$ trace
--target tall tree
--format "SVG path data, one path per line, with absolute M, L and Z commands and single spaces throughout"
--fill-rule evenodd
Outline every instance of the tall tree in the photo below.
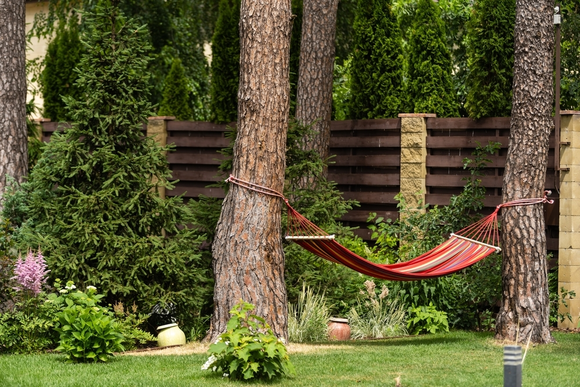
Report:
M 451 117 L 458 116 L 458 105 L 452 79 L 452 65 L 451 56 L 445 41 L 445 30 L 443 22 L 440 17 L 440 7 L 432 0 L 418 0 L 417 8 L 410 35 L 408 46 L 409 53 L 408 62 L 408 89 L 406 94 L 408 111 L 419 113 L 435 113 L 440 117 Z
M 531 1 L 517 0 L 514 39 L 515 44 L 514 63 L 513 102 L 511 124 L 511 132 L 503 183 L 503 202 L 523 198 L 542 197 L 546 175 L 550 132 L 555 128 L 552 116 L 553 88 L 553 61 L 554 33 L 552 19 L 554 2 L 549 0 L 535 0 Z M 545 222 L 541 205 L 505 208 L 503 212 L 502 232 L 503 252 L 502 277 L 503 287 L 501 308 L 496 320 L 496 339 L 525 342 L 529 339 L 534 343 L 548 343 L 553 341 L 549 328 L 549 303 L 547 273 Z
M 6 178 L 10 176 L 20 183 L 26 174 L 28 166 L 27 144 L 26 107 L 26 75 L 25 62 L 26 58 L 25 21 L 25 0 L 0 0 L 0 7 L 0 199 L 4 192 L 6 184 Z
M 332 108 L 332 94 L 335 47 L 336 16 L 337 14 L 338 0 L 304 0 L 302 27 L 302 34 L 300 48 L 300 60 L 296 107 L 296 120 L 303 125 L 311 125 L 314 135 L 305 145 L 307 149 L 316 149 L 324 160 L 328 157 L 330 141 L 330 124 Z
M 476 119 L 483 117 L 506 117 L 511 115 L 513 72 L 513 55 L 514 47 L 513 34 L 515 18 L 515 0 L 479 0 L 474 3 L 472 16 L 468 24 L 468 42 L 467 51 L 469 71 L 467 78 L 467 96 L 465 106 L 469 117 Z
M 237 124 L 237 137 L 234 148 L 233 174 L 238 177 L 280 191 L 284 186 L 285 148 L 289 108 L 289 53 L 292 17 L 290 0 L 266 0 L 259 2 L 244 0 L 241 5 L 240 30 L 240 61 L 239 114 Z M 284 261 L 281 230 L 281 211 L 283 204 L 279 198 L 252 191 L 232 184 L 224 201 L 213 244 L 213 267 L 215 275 L 214 309 L 208 339 L 213 339 L 225 331 L 231 307 L 241 299 L 255 305 L 257 313 L 265 318 L 279 337 L 287 337 L 287 303 L 284 279 Z
M 352 96 L 349 110 L 352 119 L 383 118 L 396 117 L 400 110 L 403 87 L 403 58 L 401 34 L 396 16 L 392 11 L 392 2 L 388 0 L 359 0 L 354 26 L 354 49 L 351 74 L 351 84 Z

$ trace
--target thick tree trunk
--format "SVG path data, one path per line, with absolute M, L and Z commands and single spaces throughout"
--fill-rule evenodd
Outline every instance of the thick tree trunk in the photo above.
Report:
M 548 0 L 518 1 L 516 10 L 513 100 L 510 140 L 503 183 L 503 202 L 521 198 L 541 197 L 544 191 L 549 143 L 549 135 L 554 127 L 552 116 L 553 87 L 552 74 L 552 57 L 554 42 L 552 18 L 554 3 Z M 541 205 L 513 207 L 503 210 L 502 236 L 503 248 L 502 278 L 503 284 L 503 296 L 501 308 L 496 321 L 496 339 L 521 342 L 546 343 L 554 341 L 549 330 L 549 299 L 548 295 L 545 223 Z
M 285 147 L 289 108 L 289 54 L 291 23 L 290 0 L 266 0 L 259 2 L 244 0 L 241 6 L 240 29 L 240 82 L 238 98 L 238 130 L 234 150 L 233 173 L 236 177 L 281 191 L 284 183 L 285 157 Z M 224 202 L 213 245 L 213 267 L 215 275 L 214 308 L 208 339 L 212 340 L 225 331 L 230 309 L 241 299 L 256 305 L 256 314 L 264 317 L 278 336 L 287 338 L 287 309 L 281 229 L 281 213 L 283 202 L 278 198 L 265 195 L 232 184 Z
M 329 156 L 330 133 L 330 126 L 332 107 L 333 72 L 335 51 L 335 37 L 338 0 L 304 0 L 303 5 L 302 34 L 300 50 L 300 60 L 296 107 L 296 120 L 300 123 L 306 125 L 314 124 L 312 128 L 315 134 L 311 141 L 305 143 L 306 149 L 316 149 L 323 159 Z
M 27 146 L 26 111 L 26 88 L 25 51 L 26 47 L 25 34 L 25 0 L 0 0 L 0 198 L 3 194 L 5 189 L 7 176 L 12 177 L 20 183 L 27 172 L 28 165 Z

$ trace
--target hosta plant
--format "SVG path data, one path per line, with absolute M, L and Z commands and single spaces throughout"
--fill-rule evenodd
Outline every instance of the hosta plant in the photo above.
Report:
M 222 373 L 224 377 L 235 379 L 271 379 L 294 374 L 294 369 L 289 359 L 283 340 L 276 337 L 270 327 L 263 318 L 250 313 L 255 308 L 252 304 L 241 301 L 230 312 L 232 316 L 227 325 L 227 329 L 208 350 L 210 357 L 202 367 L 203 370 L 209 370 Z

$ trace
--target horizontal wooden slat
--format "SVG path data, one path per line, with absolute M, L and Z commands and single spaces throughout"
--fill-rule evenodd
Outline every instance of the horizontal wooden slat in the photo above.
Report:
M 400 147 L 400 136 L 361 136 L 359 137 L 356 136 L 352 137 L 331 137 L 330 142 L 330 148 L 370 148 L 393 147 L 397 148 Z
M 426 194 L 426 203 L 430 205 L 435 205 L 442 206 L 449 205 L 450 199 L 453 194 Z M 495 207 L 501 203 L 502 199 L 500 196 L 485 196 L 483 202 L 485 207 Z
M 392 186 L 398 186 L 400 179 L 399 174 L 334 174 L 328 173 L 328 179 L 337 183 L 341 185 L 356 185 L 379 186 L 383 186 L 387 185 Z
M 42 124 L 42 128 L 43 132 L 47 132 L 50 133 L 54 132 L 58 130 L 61 130 L 65 128 L 69 128 L 72 126 L 68 123 L 62 122 L 43 122 Z
M 361 237 L 364 240 L 369 241 L 371 240 L 372 232 L 371 230 L 364 228 L 361 228 L 353 230 L 353 233 L 357 236 Z
M 480 129 L 509 129 L 511 117 L 491 117 L 489 118 L 483 118 L 478 120 L 474 120 L 470 118 L 426 118 L 426 125 L 427 129 L 449 129 L 453 130 Z
M 385 119 L 363 120 L 353 120 L 335 121 L 331 121 L 330 127 L 331 131 L 340 131 L 363 130 L 391 130 L 400 128 L 400 121 L 397 117 L 393 119 Z
M 458 168 L 462 168 L 464 164 L 463 159 L 467 156 L 459 155 L 427 155 L 426 162 L 427 167 L 435 167 Z M 505 162 L 506 156 L 488 156 L 487 158 L 492 162 L 487 164 L 487 167 L 496 168 L 501 168 L 505 167 Z M 554 158 L 549 156 L 548 161 L 548 168 L 554 168 Z
M 376 213 L 378 217 L 382 217 L 386 219 L 398 219 L 398 211 L 375 211 L 355 210 L 351 210 L 341 218 L 342 221 L 363 222 L 367 222 L 369 217 L 370 213 Z
M 226 156 L 221 155 L 216 152 L 215 154 L 179 154 L 171 153 L 167 155 L 168 162 L 171 164 L 189 164 L 196 165 L 194 164 L 211 165 L 220 165 L 222 161 Z
M 190 170 L 186 171 L 182 170 L 172 170 L 172 178 L 182 181 L 192 181 L 211 182 L 215 182 L 222 179 L 221 178 L 218 173 L 217 168 L 216 171 L 202 171 Z
M 466 175 L 426 175 L 426 185 L 430 187 L 463 187 L 467 183 L 463 179 L 467 177 Z M 503 185 L 503 176 L 479 176 L 482 186 L 488 188 L 501 188 Z M 549 174 L 546 178 L 545 188 L 554 188 L 554 176 Z
M 224 191 L 220 188 L 205 188 L 195 187 L 179 186 L 171 190 L 167 190 L 166 193 L 167 196 L 178 196 L 182 194 L 187 198 L 197 198 L 201 194 L 210 197 L 221 198 L 225 197 Z
M 237 123 L 223 124 L 217 124 L 209 122 L 189 121 L 167 121 L 167 132 L 176 131 L 206 131 L 221 132 L 225 132 L 227 126 L 231 127 L 235 127 Z
M 221 137 L 167 137 L 167 143 L 169 144 L 173 143 L 177 147 L 189 147 L 212 148 L 224 148 L 230 145 L 230 139 L 225 138 Z
M 509 136 L 487 136 L 475 137 L 453 136 L 428 136 L 426 145 L 428 149 L 442 149 L 465 148 L 475 148 L 479 146 L 478 143 L 483 146 L 485 146 L 490 142 L 501 142 L 501 148 L 507 148 L 508 146 Z
M 343 197 L 348 200 L 357 200 L 362 203 L 387 204 L 394 204 L 399 203 L 393 197 L 397 194 L 392 193 L 376 192 L 343 192 Z
M 400 166 L 400 155 L 371 155 L 367 156 L 363 155 L 352 156 L 338 155 L 333 159 L 334 163 L 333 166 L 370 166 L 374 167 L 393 166 Z

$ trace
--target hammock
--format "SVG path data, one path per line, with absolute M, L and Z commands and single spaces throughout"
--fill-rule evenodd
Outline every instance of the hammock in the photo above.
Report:
M 354 253 L 343 246 L 334 239 L 334 235 L 330 235 L 311 222 L 292 208 L 287 199 L 279 192 L 235 177 L 231 175 L 226 181 L 257 192 L 283 199 L 288 208 L 288 233 L 286 239 L 294 242 L 317 256 L 332 262 L 341 264 L 360 273 L 381 279 L 397 281 L 411 281 L 438 277 L 454 273 L 474 264 L 495 252 L 500 252 L 499 243 L 499 235 L 497 218 L 499 210 L 503 207 L 521 206 L 554 202 L 546 197 L 540 198 L 521 199 L 498 205 L 493 213 L 485 217 L 473 224 L 451 235 L 446 241 L 429 251 L 409 261 L 392 264 L 378 264 L 370 261 Z

